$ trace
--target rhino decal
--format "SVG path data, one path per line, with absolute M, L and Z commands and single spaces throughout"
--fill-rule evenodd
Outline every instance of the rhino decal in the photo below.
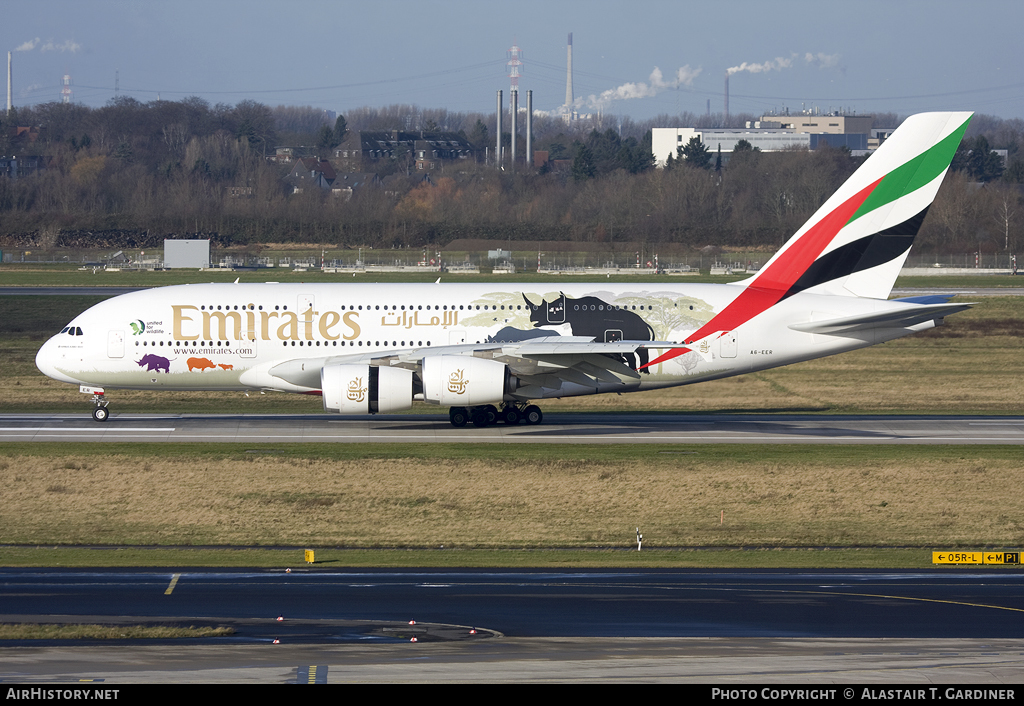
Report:
M 569 323 L 573 336 L 586 336 L 600 342 L 609 342 L 621 340 L 632 341 L 650 341 L 655 339 L 654 330 L 641 316 L 622 307 L 616 307 L 596 297 L 587 296 L 576 299 L 566 297 L 563 292 L 559 298 L 551 302 L 544 301 L 538 307 L 525 299 L 531 310 L 530 318 L 535 327 Z M 638 364 L 636 368 L 648 364 L 649 356 L 647 349 L 641 349 L 637 352 Z M 643 368 L 640 372 L 649 373 L 649 369 Z
M 169 372 L 169 367 L 170 359 L 152 354 L 145 354 L 137 363 L 140 367 L 144 367 L 148 372 L 158 371 Z
M 217 366 L 212 361 L 207 358 L 191 357 L 187 361 L 187 365 L 190 372 L 196 369 L 203 371 L 207 369 L 215 369 Z

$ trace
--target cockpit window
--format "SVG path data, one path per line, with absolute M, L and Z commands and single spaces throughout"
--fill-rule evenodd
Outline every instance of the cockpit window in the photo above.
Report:
M 68 332 L 70 327 L 64 327 L 60 332 L 60 334 L 63 334 Z
M 76 327 L 75 329 L 76 333 L 75 335 L 81 336 L 84 335 L 82 330 L 80 327 Z
M 64 333 L 65 331 L 70 335 L 75 336 L 79 336 L 84 335 L 82 329 L 79 327 L 69 327 L 61 331 Z

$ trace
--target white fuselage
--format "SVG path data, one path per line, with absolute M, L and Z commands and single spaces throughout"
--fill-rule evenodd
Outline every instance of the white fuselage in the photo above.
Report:
M 598 342 L 637 341 L 682 343 L 744 291 L 739 285 L 685 284 L 653 284 L 574 283 L 556 287 L 543 284 L 220 284 L 174 286 L 129 293 L 103 302 L 78 315 L 64 331 L 47 341 L 37 355 L 37 366 L 50 377 L 70 383 L 107 388 L 195 390 L 269 389 L 296 392 L 319 392 L 319 385 L 312 376 L 282 378 L 272 372 L 283 364 L 321 366 L 325 363 L 372 363 L 388 357 L 408 362 L 439 354 L 470 355 L 539 336 L 588 337 Z M 789 326 L 883 311 L 893 303 L 882 300 L 800 293 L 781 301 L 729 331 L 703 339 L 702 348 L 651 366 L 629 390 L 674 386 L 770 368 L 867 346 L 932 326 L 931 322 L 908 328 L 876 329 L 849 335 L 823 335 L 796 331 Z M 605 391 L 569 383 L 540 392 L 536 397 L 559 397 Z M 634 369 L 647 362 L 645 351 L 640 359 L 624 361 Z

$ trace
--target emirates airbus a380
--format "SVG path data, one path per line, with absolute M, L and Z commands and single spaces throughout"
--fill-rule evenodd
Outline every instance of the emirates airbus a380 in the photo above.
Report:
M 567 284 L 556 288 L 539 284 L 214 284 L 165 287 L 121 295 L 87 309 L 41 347 L 35 360 L 42 373 L 93 395 L 95 420 L 109 418 L 105 389 L 279 391 L 322 395 L 324 409 L 345 415 L 408 410 L 415 399 L 450 408 L 451 424 L 539 423 L 543 415 L 535 400 L 656 389 L 743 374 L 866 347 L 930 328 L 969 305 L 949 303 L 946 297 L 887 298 L 968 125 L 971 113 L 943 112 L 916 115 L 906 120 L 756 275 L 732 284 Z

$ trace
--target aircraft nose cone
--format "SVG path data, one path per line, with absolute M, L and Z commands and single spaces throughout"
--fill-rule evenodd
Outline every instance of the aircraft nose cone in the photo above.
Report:
M 35 363 L 38 369 L 46 376 L 59 381 L 78 384 L 76 383 L 80 382 L 59 371 L 56 366 L 60 358 L 56 342 L 52 338 L 46 341 L 36 354 Z

